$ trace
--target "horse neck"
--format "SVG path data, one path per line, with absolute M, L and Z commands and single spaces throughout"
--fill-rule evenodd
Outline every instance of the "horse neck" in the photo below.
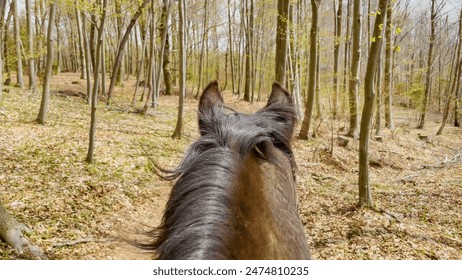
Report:
M 269 151 L 274 159 L 270 161 L 261 159 L 252 154 L 247 157 L 240 171 L 235 189 L 235 197 L 233 213 L 237 221 L 234 244 L 232 251 L 233 258 L 240 259 L 291 259 L 310 258 L 303 227 L 298 214 L 294 180 L 290 161 L 284 153 L 277 149 Z
M 237 153 L 225 148 L 206 150 L 181 176 L 173 187 L 159 232 L 157 240 L 154 246 L 159 253 L 158 258 L 163 259 L 230 259 L 229 253 L 231 244 L 231 234 L 234 226 L 231 206 L 233 185 L 239 169 L 241 159 Z

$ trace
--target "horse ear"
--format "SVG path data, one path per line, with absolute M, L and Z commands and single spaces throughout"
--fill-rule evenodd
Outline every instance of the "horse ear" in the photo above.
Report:
M 199 113 L 203 113 L 208 111 L 216 105 L 223 104 L 224 102 L 220 92 L 218 83 L 217 81 L 213 81 L 205 88 L 200 98 L 199 105 Z
M 211 114 L 213 108 L 218 105 L 222 105 L 224 102 L 220 92 L 218 83 L 217 81 L 213 81 L 205 88 L 200 98 L 198 112 L 198 116 L 199 128 L 201 135 L 207 134 L 211 126 L 211 116 L 213 119 L 213 114 Z
M 269 98 L 267 103 L 267 107 L 273 104 L 285 104 L 291 106 L 293 106 L 293 101 L 291 96 L 290 93 L 277 82 L 273 82 L 272 86 L 272 90 Z
M 268 116 L 274 120 L 279 132 L 285 137 L 289 139 L 292 137 L 296 119 L 295 111 L 295 107 L 290 93 L 278 83 L 274 82 L 272 86 L 272 90 L 266 106 L 262 111 L 266 113 Z

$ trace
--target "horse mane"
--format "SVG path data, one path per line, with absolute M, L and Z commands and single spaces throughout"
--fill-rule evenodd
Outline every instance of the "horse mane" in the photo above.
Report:
M 278 167 L 283 165 L 275 154 L 272 149 L 279 149 L 286 155 L 290 162 L 294 176 L 296 167 L 293 153 L 288 135 L 292 135 L 293 125 L 287 125 L 287 120 L 293 124 L 295 120 L 295 113 L 293 107 L 275 102 L 271 104 L 252 115 L 241 114 L 221 104 L 214 105 L 209 110 L 199 111 L 199 128 L 202 136 L 191 145 L 177 168 L 170 171 L 157 167 L 161 177 L 167 180 L 176 180 L 174 185 L 160 226 L 154 229 L 148 234 L 153 240 L 148 244 L 141 244 L 140 247 L 157 252 L 157 259 L 227 259 L 231 257 L 225 254 L 231 250 L 225 246 L 231 246 L 231 235 L 235 226 L 232 210 L 233 183 L 239 174 L 242 164 L 247 156 L 251 154 Z

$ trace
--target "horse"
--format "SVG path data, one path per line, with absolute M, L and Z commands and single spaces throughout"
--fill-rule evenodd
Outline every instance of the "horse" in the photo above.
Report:
M 158 167 L 158 175 L 165 179 L 175 181 L 160 225 L 149 233 L 151 242 L 144 244 L 143 248 L 153 251 L 156 259 L 287 259 L 309 259 L 311 256 L 303 226 L 298 211 L 295 183 L 296 164 L 290 142 L 293 132 L 296 119 L 293 101 L 290 94 L 277 82 L 273 83 L 270 96 L 265 107 L 251 115 L 240 113 L 226 106 L 220 92 L 218 83 L 214 81 L 205 88 L 199 100 L 198 117 L 200 138 L 189 147 L 180 164 L 176 169 L 169 171 Z

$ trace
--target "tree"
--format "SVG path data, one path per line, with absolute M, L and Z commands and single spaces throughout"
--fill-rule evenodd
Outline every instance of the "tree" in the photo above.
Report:
M 337 116 L 338 112 L 339 85 L 338 80 L 339 75 L 338 75 L 340 47 L 340 39 L 342 27 L 342 12 L 343 0 L 338 0 L 338 8 L 336 14 L 334 18 L 335 33 L 334 40 L 334 62 L 333 85 L 333 91 L 334 91 L 332 104 L 333 102 L 332 110 L 333 110 L 332 114 L 334 118 Z M 334 12 L 335 10 L 335 3 L 336 1 L 334 0 Z
M 33 92 L 37 91 L 36 90 L 35 65 L 34 62 L 34 42 L 33 37 L 34 39 L 33 27 L 32 23 L 31 0 L 26 0 L 26 4 L 27 26 L 28 39 L 29 49 L 29 54 L 28 58 L 29 68 L 29 89 Z
M 5 5 L 5 1 L 1 0 L 0 3 L 0 52 L 0 108 L 2 107 L 3 97 L 3 45 L 4 43 L 3 38 L 4 18 L 6 8 Z
M 375 96 L 374 79 L 379 61 L 382 42 L 382 31 L 385 18 L 388 0 L 379 0 L 379 8 L 376 14 L 376 20 L 374 25 L 372 41 L 370 45 L 365 80 L 365 94 L 364 103 L 361 120 L 359 151 L 359 207 L 372 206 L 372 197 L 370 189 L 369 170 L 369 148 L 370 128 Z
M 462 45 L 462 8 L 459 19 L 459 25 L 458 42 L 456 45 L 456 58 L 454 62 L 453 60 L 454 69 L 452 77 L 451 88 L 448 87 L 446 100 L 443 112 L 442 122 L 438 131 L 435 135 L 440 135 L 442 134 L 449 115 L 450 107 L 451 107 L 452 99 L 457 99 L 457 94 L 460 89 L 460 81 L 462 77 L 462 59 L 461 55 Z M 454 93 L 454 97 L 452 96 Z
M 436 19 L 439 12 L 442 9 L 443 5 L 436 6 L 436 0 L 431 0 L 432 5 L 431 6 L 431 31 L 429 41 L 429 46 L 427 62 L 427 70 L 425 84 L 425 89 L 423 98 L 421 106 L 421 109 L 419 121 L 417 128 L 424 129 L 427 110 L 429 99 L 431 84 L 431 79 L 433 64 L 433 52 L 436 36 L 435 27 L 436 23 Z
M 182 132 L 184 113 L 184 101 L 186 94 L 186 34 L 185 36 L 187 14 L 186 13 L 186 0 L 178 0 L 179 22 L 178 42 L 179 46 L 179 59 L 178 63 L 180 80 L 179 81 L 179 104 L 177 122 L 172 138 L 181 138 Z
M 394 128 L 392 106 L 393 95 L 392 90 L 392 62 L 393 48 L 392 35 L 393 27 L 392 23 L 393 5 L 391 0 L 387 7 L 386 23 L 385 36 L 386 43 L 385 50 L 385 64 L 384 89 L 383 94 L 384 98 L 385 120 L 385 127 L 392 129 Z
M 46 115 L 48 110 L 50 94 L 50 84 L 52 76 L 53 52 L 53 41 L 52 37 L 53 33 L 54 20 L 56 12 L 56 2 L 50 2 L 49 17 L 47 35 L 47 56 L 45 69 L 44 76 L 43 88 L 41 104 L 38 116 L 36 120 L 37 123 L 44 125 L 46 120 Z
M 87 88 L 87 99 L 88 103 L 91 103 L 91 78 L 90 80 L 92 66 L 90 50 L 89 39 L 86 33 L 86 18 L 84 13 L 79 11 L 79 12 L 82 16 L 82 23 L 83 41 L 84 47 L 83 52 L 84 50 L 85 64 L 85 68 Z
M 162 23 L 161 28 L 162 32 L 165 32 L 165 43 L 163 53 L 163 61 L 162 65 L 164 82 L 165 88 L 165 95 L 171 95 L 172 91 L 172 77 L 170 71 L 170 44 L 169 37 L 168 16 L 169 8 L 167 5 L 171 1 L 164 0 L 164 4 L 162 10 L 162 16 L 161 14 Z
M 244 100 L 248 102 L 253 101 L 253 89 L 252 85 L 254 80 L 254 60 L 253 62 L 254 47 L 253 43 L 254 39 L 254 31 L 253 33 L 254 27 L 254 0 L 250 0 L 250 5 L 248 5 L 249 0 L 244 1 L 245 5 L 246 18 L 245 39 L 246 37 L 245 44 L 245 69 Z
M 96 50 L 95 59 L 95 67 L 93 70 L 93 81 L 91 109 L 91 120 L 89 136 L 89 146 L 87 156 L 85 161 L 89 163 L 93 162 L 94 149 L 95 145 L 96 118 L 97 103 L 98 97 L 99 82 L 100 73 L 100 67 L 102 52 L 103 41 L 104 27 L 106 19 L 107 4 L 107 0 L 103 0 L 102 7 L 101 5 L 102 14 L 100 20 L 100 24 L 98 30 Z
M 19 23 L 18 6 L 18 1 L 16 0 L 12 0 L 13 10 L 14 31 L 14 35 L 16 48 L 17 73 L 17 84 L 19 88 L 24 89 L 24 81 L 23 77 L 22 60 L 21 46 L 20 29 Z
M 358 98 L 359 76 L 359 70 L 361 55 L 361 46 L 360 42 L 361 36 L 361 0 L 354 0 L 353 7 L 353 12 L 352 39 L 353 43 L 352 48 L 352 55 L 350 72 L 349 91 L 349 129 L 347 135 L 351 137 L 357 137 L 358 125 Z
M 84 36 L 87 36 L 83 34 L 81 14 L 80 10 L 76 7 L 75 12 L 76 19 L 77 25 L 78 36 L 79 46 L 79 51 L 80 65 L 81 73 L 80 78 L 82 79 L 86 79 L 87 75 L 86 70 L 87 70 L 86 63 L 86 59 L 84 43 Z M 74 4 L 77 6 L 77 3 Z
M 25 252 L 30 253 L 34 257 L 40 259 L 47 259 L 47 256 L 44 254 L 42 249 L 37 246 L 33 244 L 25 237 L 24 233 L 30 233 L 31 231 L 27 226 L 22 223 L 18 222 L 14 217 L 5 210 L 1 202 L 0 203 L 0 239 L 4 241 L 7 244 L 14 248 L 15 252 L 21 255 Z
M 168 23 L 170 14 L 170 10 L 171 0 L 164 0 L 165 12 L 165 17 L 161 17 L 161 29 L 160 27 L 161 42 L 157 67 L 153 68 L 157 71 L 154 71 L 155 75 L 155 83 L 154 90 L 152 96 L 152 100 L 151 107 L 156 109 L 158 105 L 158 100 L 159 96 L 161 75 L 162 71 L 161 71 L 163 63 L 164 54 L 167 37 L 167 33 Z M 143 114 L 146 114 L 147 110 L 146 105 L 144 110 L 143 108 Z
M 117 74 L 121 65 L 123 56 L 123 52 L 128 39 L 131 32 L 142 12 L 144 8 L 150 0 L 144 0 L 138 8 L 137 12 L 133 16 L 130 21 L 129 25 L 128 25 L 124 35 L 120 41 L 118 46 L 114 64 L 112 69 L 111 78 L 110 84 L 108 90 L 107 104 L 109 104 L 117 79 Z
M 230 60 L 230 69 L 231 73 L 232 89 L 233 95 L 235 92 L 235 85 L 234 66 L 234 61 L 233 42 L 232 29 L 231 10 L 231 4 L 230 0 L 227 0 L 228 8 L 228 36 L 229 50 L 230 56 L 229 54 Z
M 290 0 L 277 0 L 277 7 L 278 13 L 277 17 L 276 42 L 275 67 L 275 80 L 282 85 L 285 85 L 286 76 L 287 44 L 287 38 L 288 16 L 289 6 Z
M 202 82 L 202 78 L 204 55 L 204 50 L 206 42 L 207 34 L 208 29 L 206 28 L 208 19 L 208 0 L 204 0 L 204 6 L 203 27 L 201 44 L 200 55 L 198 66 L 198 78 L 197 76 L 198 81 L 197 92 L 196 90 L 195 99 L 199 98 L 199 94 L 202 86 L 201 80 Z
M 310 129 L 314 100 L 316 81 L 316 66 L 318 51 L 317 35 L 318 27 L 318 13 L 321 0 L 311 0 L 312 12 L 312 21 L 310 35 L 310 50 L 309 73 L 308 92 L 308 96 L 305 101 L 305 113 L 301 128 L 299 134 L 300 139 L 309 139 L 309 129 Z

